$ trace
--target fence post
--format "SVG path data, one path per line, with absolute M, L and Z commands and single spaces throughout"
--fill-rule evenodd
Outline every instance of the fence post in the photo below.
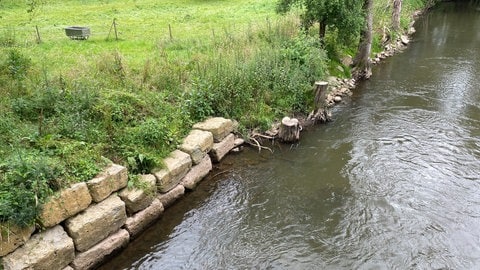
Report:
M 116 41 L 118 41 L 118 34 L 117 29 L 116 18 L 114 18 L 113 23 L 114 28 L 115 36 Z
M 40 34 L 38 27 L 38 25 L 36 25 L 35 28 L 36 28 L 37 40 L 37 44 L 41 43 L 42 42 Z

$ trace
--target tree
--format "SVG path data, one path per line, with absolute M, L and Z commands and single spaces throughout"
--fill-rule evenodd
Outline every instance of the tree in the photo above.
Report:
M 366 18 L 366 22 L 362 31 L 361 30 L 360 42 L 358 48 L 357 53 L 353 61 L 354 68 L 353 75 L 354 79 L 368 79 L 371 75 L 370 55 L 371 51 L 372 40 L 373 22 L 373 0 L 364 0 L 363 7 L 364 13 Z
M 280 0 L 277 4 L 277 12 L 284 13 L 290 10 L 293 6 L 298 5 L 304 8 L 304 12 L 302 15 L 302 23 L 306 30 L 316 23 L 319 23 L 319 38 L 323 41 L 328 27 L 332 27 L 338 30 L 338 37 L 344 41 L 351 40 L 358 36 L 358 33 L 362 24 L 363 19 L 361 15 L 361 1 L 357 0 Z
M 394 31 L 398 31 L 400 28 L 400 17 L 402 6 L 402 0 L 393 0 L 392 20 L 392 27 Z

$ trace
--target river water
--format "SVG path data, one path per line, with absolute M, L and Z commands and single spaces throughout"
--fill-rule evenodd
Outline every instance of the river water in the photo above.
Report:
M 228 157 L 195 191 L 167 210 L 161 220 L 130 244 L 128 248 L 100 269 L 480 269 L 480 15 L 479 6 L 451 2 L 441 4 L 417 22 L 413 41 L 405 52 L 390 58 L 374 68 L 372 79 L 357 86 L 353 97 L 334 109 L 334 122 L 303 132 L 301 142 L 293 146 L 273 145 L 274 153 L 251 149 Z

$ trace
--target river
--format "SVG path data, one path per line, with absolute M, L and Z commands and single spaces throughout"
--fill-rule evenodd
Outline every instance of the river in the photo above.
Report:
M 479 7 L 461 2 L 441 3 L 414 25 L 417 30 L 409 47 L 402 53 L 389 58 L 374 68 L 372 79 L 358 85 L 353 96 L 334 109 L 334 121 L 302 132 L 301 141 L 295 145 L 273 145 L 274 153 L 249 149 L 239 154 L 230 155 L 198 188 L 166 211 L 161 219 L 101 269 L 480 269 L 480 14 Z

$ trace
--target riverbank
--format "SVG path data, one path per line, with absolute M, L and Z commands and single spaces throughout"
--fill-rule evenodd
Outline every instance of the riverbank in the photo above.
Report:
M 167 39 L 150 43 L 144 48 L 154 55 L 139 66 L 131 64 L 122 52 L 123 41 L 102 40 L 74 41 L 62 35 L 63 39 L 53 42 L 44 37 L 41 43 L 26 42 L 7 31 L 2 37 L 0 83 L 5 98 L 0 102 L 0 109 L 4 116 L 0 121 L 0 158 L 5 161 L 0 166 L 2 181 L 0 186 L 2 211 L 0 221 L 28 228 L 35 225 L 42 206 L 55 193 L 73 184 L 88 181 L 112 162 L 128 168 L 130 177 L 127 182 L 131 186 L 141 185 L 134 175 L 149 173 L 162 167 L 162 162 L 188 133 L 193 124 L 215 114 L 240 121 L 239 133 L 246 134 L 254 128 L 267 129 L 273 120 L 292 112 L 309 113 L 311 98 L 311 82 L 327 77 L 327 52 L 318 49 L 319 43 L 317 37 L 299 34 L 298 17 L 292 15 L 283 19 L 262 21 L 258 26 L 235 35 L 228 31 L 220 39 L 218 31 L 212 31 L 211 39 L 201 41 L 194 39 L 185 40 Z M 62 62 L 63 57 L 36 59 L 29 55 L 30 48 L 43 49 L 60 48 L 65 45 L 77 52 L 85 52 L 89 57 L 78 55 L 79 63 L 57 73 L 49 69 L 47 64 Z M 100 47 L 107 45 L 107 50 L 97 54 Z M 342 68 L 342 73 L 348 73 L 348 68 Z M 195 48 L 186 50 L 186 44 Z M 48 24 L 52 24 L 51 20 L 43 20 Z M 5 0 L 0 5 L 8 5 Z
M 330 76 L 323 83 L 328 85 L 325 95 L 325 99 L 321 113 L 324 118 L 319 120 L 312 117 L 316 112 L 312 112 L 308 115 L 302 113 L 298 113 L 291 115 L 300 122 L 300 131 L 305 130 L 309 127 L 319 123 L 327 122 L 331 121 L 332 116 L 330 109 L 336 105 L 342 103 L 344 98 L 352 96 L 358 82 L 354 77 L 342 78 Z M 413 11 L 412 18 L 407 29 L 403 32 L 394 40 L 385 41 L 383 45 L 383 50 L 378 52 L 373 52 L 374 57 L 370 59 L 370 65 L 376 65 L 381 64 L 383 60 L 396 54 L 401 53 L 406 49 L 410 42 L 413 34 L 416 32 L 414 25 L 417 19 L 430 9 L 433 6 L 429 6 L 421 10 Z M 279 140 L 279 131 L 282 124 L 280 120 L 271 125 L 271 128 L 262 133 L 255 130 L 249 133 L 249 138 L 254 140 L 256 144 L 250 144 L 251 146 L 256 147 L 260 150 L 263 148 L 261 144 L 265 139 L 270 140 Z M 345 66 L 352 66 L 352 58 L 347 56 L 342 61 Z
M 81 270 L 94 269 L 108 258 L 124 248 L 143 231 L 162 216 L 163 211 L 183 196 L 185 192 L 194 190 L 196 186 L 212 169 L 212 163 L 218 163 L 233 149 L 242 145 L 244 140 L 236 138 L 233 133 L 235 126 L 232 120 L 221 118 L 211 118 L 203 122 L 195 124 L 189 135 L 182 140 L 182 145 L 164 160 L 165 168 L 139 177 L 142 188 L 127 187 L 129 173 L 125 167 L 112 163 L 101 173 L 87 182 L 75 184 L 49 199 L 43 206 L 39 218 L 43 230 L 36 231 L 34 225 L 26 228 L 0 223 L 0 269 L 76 269 Z

